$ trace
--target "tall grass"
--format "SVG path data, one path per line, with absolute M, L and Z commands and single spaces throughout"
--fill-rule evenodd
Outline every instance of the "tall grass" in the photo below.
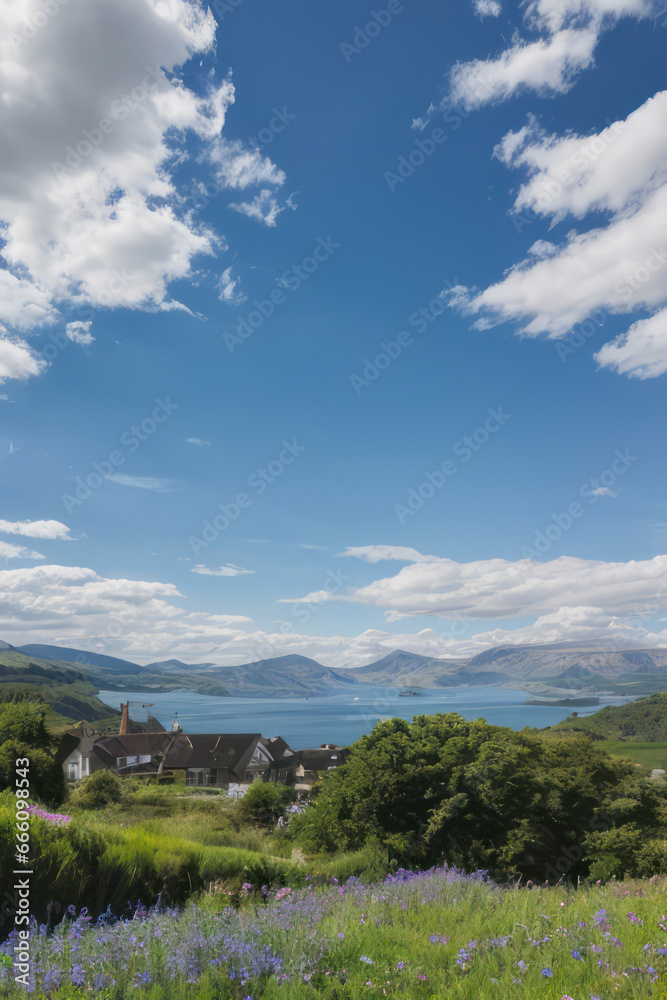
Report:
M 51 938 L 32 928 L 33 996 L 38 1000 L 79 1000 L 94 995 L 110 1000 L 178 1000 L 315 1000 L 355 1000 L 401 996 L 408 1000 L 502 1000 L 525 997 L 529 1000 L 612 1000 L 663 1000 L 667 995 L 667 923 L 664 916 L 667 884 L 665 878 L 570 889 L 504 890 L 478 874 L 470 876 L 447 868 L 420 874 L 400 873 L 366 886 L 353 878 L 344 885 L 251 895 L 239 911 L 225 905 L 223 896 L 210 895 L 182 910 L 158 908 L 151 912 L 137 910 L 130 919 L 91 926 L 85 915 L 62 924 Z M 0 995 L 12 999 L 21 994 L 0 960 Z M 11 941 L 0 950 L 11 955 Z
M 257 829 L 243 830 L 226 802 L 188 800 L 186 808 L 175 796 L 156 789 L 139 792 L 137 805 L 125 803 L 94 811 L 72 809 L 73 819 L 66 827 L 57 827 L 36 815 L 31 822 L 31 859 L 35 873 L 31 878 L 31 909 L 40 922 L 56 920 L 70 907 L 85 907 L 94 918 L 108 909 L 118 916 L 139 901 L 150 907 L 160 897 L 172 903 L 180 903 L 220 879 L 239 888 L 244 881 L 260 879 L 270 885 L 299 884 L 304 880 L 301 870 L 286 860 L 269 856 L 270 839 Z M 0 895 L 11 898 L 13 881 L 14 805 L 10 793 L 0 794 Z M 150 810 L 151 819 L 141 818 L 144 809 Z M 155 808 L 163 814 L 156 818 Z

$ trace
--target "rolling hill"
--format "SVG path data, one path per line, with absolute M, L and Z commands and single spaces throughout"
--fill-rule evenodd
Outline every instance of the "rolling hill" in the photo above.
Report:
M 565 731 L 585 732 L 600 740 L 640 743 L 651 743 L 667 741 L 667 693 L 656 693 L 621 706 L 607 706 L 589 716 L 584 717 L 572 716 L 550 728 L 552 732 Z
M 97 698 L 98 689 L 82 671 L 65 662 L 26 656 L 4 642 L 0 653 L 0 703 L 24 698 L 41 702 L 49 707 L 49 720 L 55 722 L 70 720 L 91 722 L 108 719 L 121 714 Z

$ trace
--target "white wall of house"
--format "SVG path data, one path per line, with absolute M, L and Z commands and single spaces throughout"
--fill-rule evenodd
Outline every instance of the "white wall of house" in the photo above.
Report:
M 63 765 L 66 779 L 71 780 L 80 780 L 86 777 L 90 774 L 90 756 L 82 754 L 79 750 L 74 750 L 66 759 Z
M 242 798 L 250 787 L 250 783 L 230 783 L 227 790 L 228 797 L 236 800 Z

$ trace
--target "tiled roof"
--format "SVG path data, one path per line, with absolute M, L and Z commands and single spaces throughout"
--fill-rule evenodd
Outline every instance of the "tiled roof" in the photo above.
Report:
M 289 756 L 292 752 L 291 748 L 281 736 L 266 738 L 262 736 L 261 743 L 274 761 L 279 759 L 285 756 Z
M 339 748 L 333 749 L 323 749 L 319 748 L 296 751 L 291 755 L 276 761 L 271 765 L 269 770 L 279 770 L 294 769 L 300 765 L 306 770 L 313 771 L 324 771 L 331 767 L 340 766 L 346 759 L 349 751 Z
M 137 755 L 154 755 L 166 749 L 172 737 L 170 733 L 138 733 L 101 737 L 94 739 L 94 746 L 101 749 L 114 758 Z
M 226 769 L 241 778 L 245 770 L 250 763 L 256 748 L 261 738 L 260 734 L 187 734 L 181 733 L 169 751 L 165 763 L 165 767 L 188 768 L 202 767 Z

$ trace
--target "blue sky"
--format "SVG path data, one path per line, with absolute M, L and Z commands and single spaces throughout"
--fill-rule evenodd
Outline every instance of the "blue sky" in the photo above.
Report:
M 0 635 L 10 642 L 56 642 L 147 661 L 169 657 L 226 664 L 296 651 L 333 665 L 366 663 L 398 646 L 437 656 L 465 656 L 495 644 L 576 640 L 606 648 L 665 644 L 667 516 L 664 455 L 664 374 L 667 369 L 667 231 L 665 46 L 667 13 L 647 0 L 540 0 L 529 9 L 485 0 L 455 6 L 419 3 L 307 5 L 286 11 L 267 0 L 200 6 L 186 0 L 71 0 L 68 5 L 1 1 L 7 113 L 1 138 L 0 408 Z

